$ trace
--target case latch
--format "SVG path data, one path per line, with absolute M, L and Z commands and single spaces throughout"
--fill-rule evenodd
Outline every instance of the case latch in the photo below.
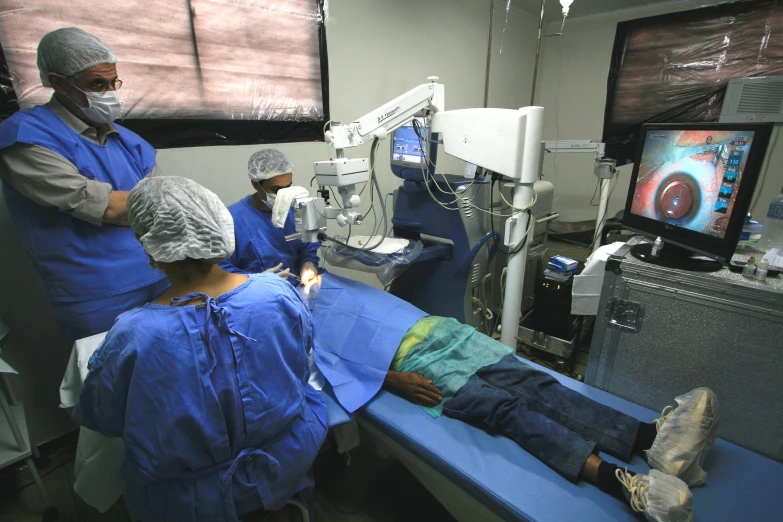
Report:
M 618 298 L 611 298 L 608 303 L 606 310 L 605 319 L 610 325 L 623 330 L 637 333 L 641 330 L 643 315 L 643 308 L 641 304 Z

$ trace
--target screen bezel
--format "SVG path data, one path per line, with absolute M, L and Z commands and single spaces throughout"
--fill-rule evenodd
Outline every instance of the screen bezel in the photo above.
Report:
M 646 124 L 642 125 L 622 223 L 623 227 L 650 237 L 660 237 L 666 242 L 671 243 L 696 253 L 716 258 L 723 262 L 727 262 L 735 251 L 767 151 L 772 128 L 772 124 L 743 124 L 697 123 L 681 124 Z M 697 130 L 734 131 L 741 132 L 754 131 L 754 136 L 743 173 L 739 184 L 737 196 L 724 238 L 718 238 L 702 233 L 633 214 L 631 210 L 642 156 L 648 133 L 659 131 L 688 131 Z
M 414 120 L 412 120 L 394 130 L 391 137 L 390 154 L 390 163 L 401 167 L 428 170 L 429 166 L 427 162 L 427 158 L 433 161 L 430 156 L 431 152 L 431 127 L 426 117 L 417 117 L 413 119 L 423 120 L 422 127 L 426 130 L 426 135 L 423 140 L 427 148 L 423 157 L 424 161 L 423 163 L 406 162 L 406 161 L 394 159 L 394 136 L 396 132 L 406 126 Z

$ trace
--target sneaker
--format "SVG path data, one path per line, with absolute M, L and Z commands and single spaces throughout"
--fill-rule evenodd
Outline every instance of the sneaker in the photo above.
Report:
M 693 522 L 693 497 L 687 485 L 682 480 L 653 469 L 648 476 L 639 474 L 631 476 L 626 470 L 617 469 L 615 473 L 617 478 L 623 486 L 625 495 L 634 511 L 642 513 L 649 522 Z
M 698 388 L 684 395 L 676 397 L 677 407 L 667 406 L 662 412 L 661 418 L 653 420 L 657 428 L 657 435 L 651 447 L 646 453 L 650 467 L 681 479 L 690 486 L 696 486 L 704 483 L 707 474 L 702 468 L 703 461 L 716 440 L 719 415 L 719 407 L 716 395 L 708 388 Z

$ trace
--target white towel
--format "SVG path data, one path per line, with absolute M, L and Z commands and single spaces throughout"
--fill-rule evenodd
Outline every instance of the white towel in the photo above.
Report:
M 282 189 L 277 192 L 272 212 L 272 223 L 277 228 L 283 228 L 289 213 L 293 201 L 298 197 L 308 197 L 309 193 L 305 188 L 297 186 L 294 186 Z
M 575 315 L 597 315 L 605 271 L 605 266 L 608 258 L 618 250 L 625 242 L 616 242 L 609 245 L 604 245 L 591 254 L 587 259 L 585 268 L 580 275 L 574 277 L 572 292 L 572 300 L 571 313 Z
M 109 438 L 81 426 L 74 463 L 74 490 L 85 503 L 104 513 L 119 499 L 124 491 L 125 484 L 121 472 L 121 465 L 124 458 L 124 441 L 119 438 Z M 87 376 L 89 359 L 95 350 L 103 343 L 106 333 L 102 333 L 78 340 L 74 344 L 70 358 L 60 389 L 61 408 L 69 408 L 75 406 L 78 401 L 82 383 Z

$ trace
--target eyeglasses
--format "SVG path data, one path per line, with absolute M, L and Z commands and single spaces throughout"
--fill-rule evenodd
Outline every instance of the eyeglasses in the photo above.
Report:
M 87 92 L 93 92 L 103 94 L 109 90 L 119 90 L 124 82 L 119 79 L 115 79 L 111 81 L 100 79 L 95 79 L 87 84 Z
M 111 81 L 99 78 L 95 78 L 88 83 L 85 90 L 81 92 L 90 92 L 104 94 L 110 89 L 117 90 L 121 88 L 123 81 L 119 79 L 115 79 Z M 76 86 L 76 77 L 66 77 L 66 81 L 78 89 L 83 90 Z

